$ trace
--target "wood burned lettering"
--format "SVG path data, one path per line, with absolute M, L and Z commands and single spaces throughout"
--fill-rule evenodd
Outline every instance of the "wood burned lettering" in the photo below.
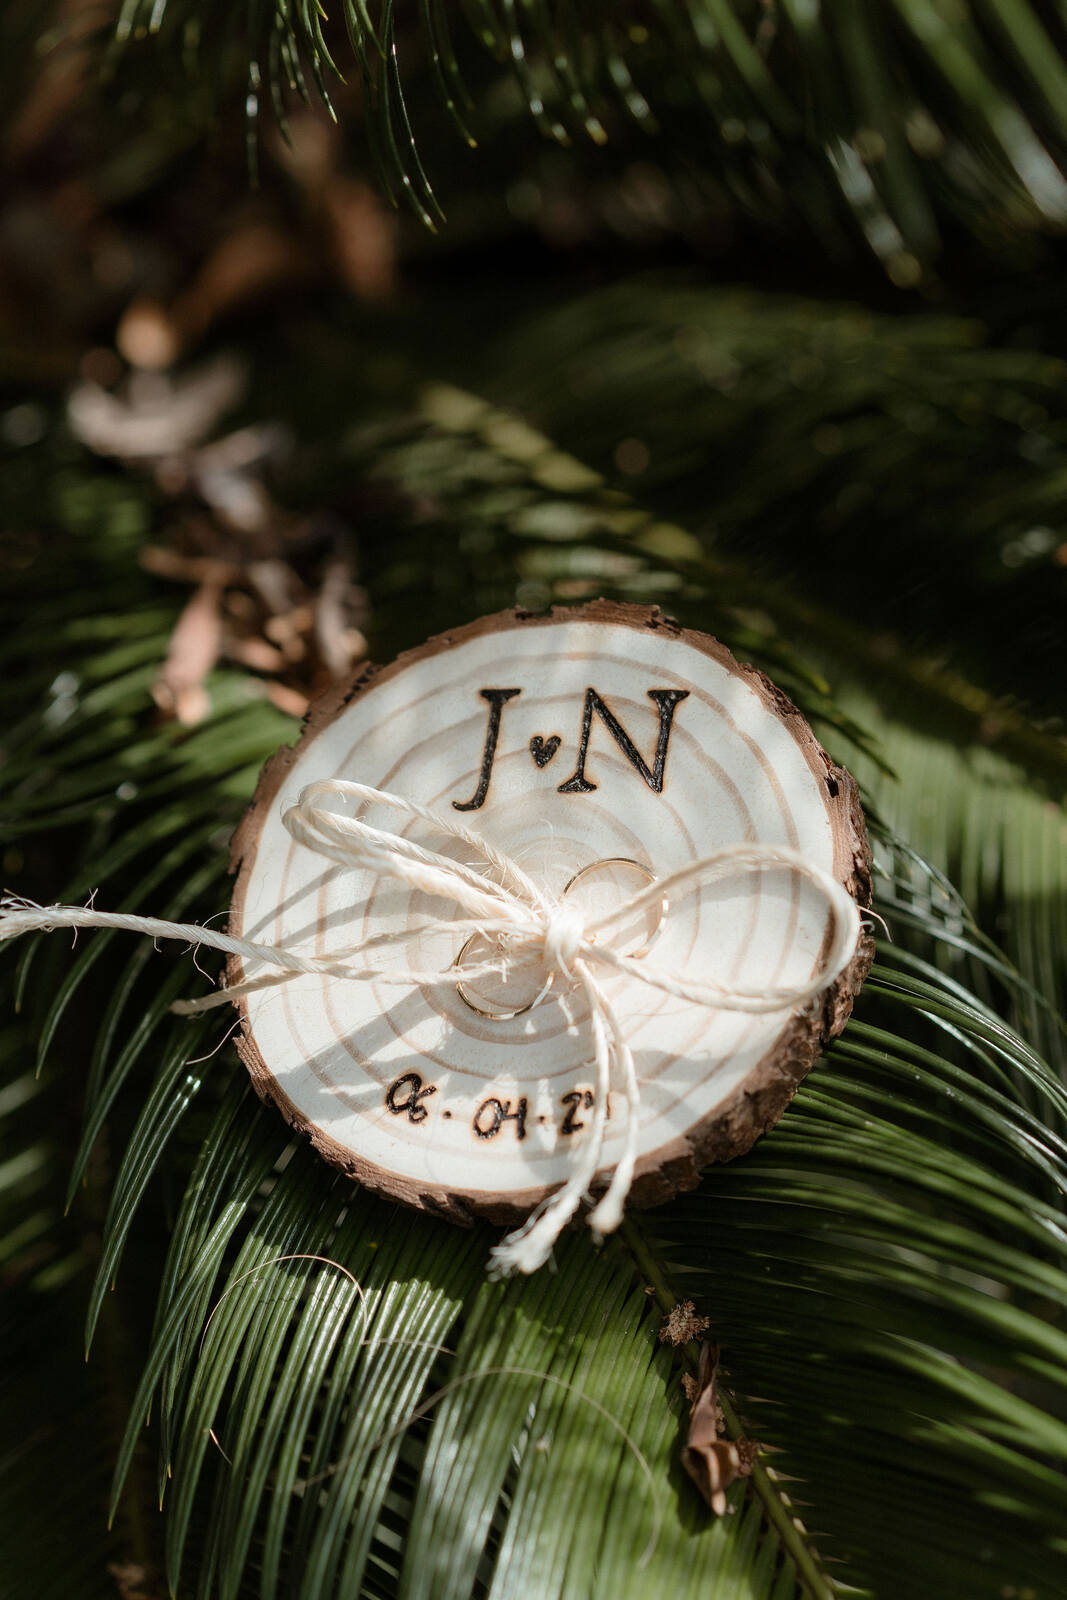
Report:
M 568 1108 L 560 1127 L 560 1134 L 571 1135 L 581 1131 L 586 1123 L 578 1118 L 579 1111 L 592 1111 L 595 1102 L 593 1094 L 587 1090 L 573 1090 L 561 1096 L 562 1104 Z
M 576 768 L 571 778 L 558 786 L 558 793 L 591 793 L 598 787 L 585 776 L 585 768 L 594 711 L 598 714 L 622 752 L 654 793 L 662 793 L 670 734 L 677 704 L 688 696 L 688 690 L 649 689 L 647 693 L 659 710 L 659 727 L 652 768 L 648 766 L 628 733 L 593 687 L 588 687 L 585 695 Z
M 490 1142 L 510 1128 L 518 1142 L 526 1139 L 529 1124 L 551 1122 L 559 1136 L 569 1137 L 582 1132 L 595 1105 L 594 1092 L 584 1088 L 575 1088 L 558 1097 L 563 1110 L 562 1115 L 531 1117 L 528 1097 L 491 1095 L 481 1101 L 471 1117 L 470 1126 L 479 1142 Z M 418 1073 L 410 1072 L 402 1075 L 390 1084 L 385 1094 L 385 1106 L 392 1115 L 405 1118 L 410 1125 L 425 1126 L 432 1112 L 424 1102 L 437 1093 L 436 1085 L 426 1084 Z M 442 1117 L 452 1121 L 452 1110 L 442 1110 Z M 611 1108 L 609 1095 L 607 1116 L 610 1121 Z
M 586 768 L 595 716 L 634 769 L 653 793 L 663 793 L 671 732 L 677 706 L 690 695 L 688 690 L 650 688 L 645 692 L 658 711 L 658 728 L 650 764 L 642 754 L 632 736 L 594 686 L 586 687 L 579 722 L 576 763 L 572 775 L 556 786 L 559 794 L 589 794 L 599 786 L 587 776 Z M 523 693 L 521 687 L 481 689 L 480 695 L 489 708 L 475 791 L 468 800 L 451 802 L 456 811 L 480 810 L 487 798 L 501 736 L 505 706 Z M 543 769 L 556 755 L 563 742 L 560 735 L 534 734 L 527 746 L 536 768 Z
M 386 1092 L 385 1103 L 389 1111 L 396 1116 L 406 1115 L 409 1122 L 416 1125 L 425 1122 L 429 1114 L 427 1108 L 422 1102 L 437 1092 L 436 1085 L 423 1086 L 422 1077 L 413 1071 L 396 1079 Z
M 514 1122 L 517 1140 L 522 1141 L 526 1136 L 526 1121 L 528 1105 L 526 1097 L 518 1098 L 514 1110 L 512 1100 L 504 1100 L 491 1096 L 482 1102 L 475 1112 L 472 1122 L 473 1130 L 479 1139 L 485 1141 L 493 1139 L 507 1123 Z

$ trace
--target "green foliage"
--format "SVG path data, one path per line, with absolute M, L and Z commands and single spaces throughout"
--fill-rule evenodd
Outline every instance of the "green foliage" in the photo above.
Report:
M 848 0 L 768 5 L 756 0 L 658 0 L 650 6 L 519 0 L 471 0 L 460 19 L 446 0 L 420 0 L 419 7 L 345 0 L 337 7 L 265 3 L 209 9 L 198 0 L 123 0 L 116 35 L 120 46 L 156 33 L 197 72 L 243 76 L 252 121 L 265 93 L 284 124 L 286 95 L 329 101 L 342 59 L 330 22 L 343 23 L 368 107 L 367 128 L 384 181 L 394 198 L 402 195 L 430 227 L 443 217 L 408 117 L 432 85 L 460 137 L 473 144 L 480 117 L 467 83 L 480 72 L 470 58 L 474 42 L 510 73 L 542 133 L 562 145 L 579 136 L 604 144 L 624 119 L 699 161 L 737 204 L 761 217 L 799 224 L 837 244 L 854 227 L 900 286 L 914 285 L 939 247 L 942 230 L 961 223 L 994 243 L 1023 228 L 1061 228 L 1067 216 L 1067 24 L 1060 9 L 1023 0 L 879 0 L 859 7 Z
M 791 586 L 812 600 L 818 572 L 818 622 L 829 650 L 847 656 L 852 620 L 887 631 L 883 653 L 937 647 L 939 633 L 978 681 L 989 667 L 991 609 L 1006 637 L 1027 639 L 1017 658 L 998 651 L 997 667 L 1018 694 L 1060 713 L 1066 691 L 1060 621 L 1067 593 L 1063 488 L 1067 466 L 1067 413 L 1063 362 L 1038 350 L 997 346 L 977 321 L 932 314 L 908 316 L 711 286 L 677 276 L 632 279 L 523 318 L 491 344 L 477 381 L 575 450 L 613 482 L 685 524 L 719 560 L 741 557 L 755 604 L 761 583 L 773 586 L 780 618 Z M 801 602 L 789 620 L 803 626 Z
M 882 745 L 897 775 L 891 783 L 858 751 L 849 761 L 857 776 L 869 784 L 886 819 L 956 883 L 985 928 L 992 928 L 1025 986 L 1014 990 L 1008 1015 L 1067 1083 L 1067 1036 L 1062 1018 L 1067 1006 L 1067 964 L 1064 960 L 1067 895 L 1064 891 L 1064 869 L 1067 858 L 1067 820 L 1062 809 L 1013 762 L 985 746 L 962 746 L 946 731 L 921 691 L 892 684 L 881 688 L 879 725 Z M 955 935 L 964 953 L 985 949 L 981 935 L 964 910 L 946 902 L 946 921 L 955 921 Z M 988 1000 L 1004 1005 L 1000 973 L 979 970 L 970 956 L 966 980 Z M 891 914 L 909 916 L 912 896 L 924 902 L 944 892 L 923 884 L 920 868 Z M 854 680 L 843 693 L 844 702 L 858 719 L 865 720 L 875 709 L 865 689 Z
M 600 1253 L 580 1230 L 563 1241 L 553 1270 L 502 1286 L 484 1277 L 492 1229 L 460 1230 L 380 1201 L 329 1172 L 253 1095 L 220 1020 L 176 1021 L 167 1004 L 201 986 L 188 957 L 110 935 L 32 943 L 2 961 L 13 1002 L 0 1012 L 0 1593 L 51 1600 L 115 1596 L 109 1560 L 145 1569 L 146 1594 L 310 1600 L 644 1600 L 648 1597 L 1058 1596 L 1067 1570 L 1067 1239 L 1062 1208 L 1067 1164 L 1067 751 L 1061 727 L 1067 420 L 1057 340 L 1054 283 L 1038 328 L 1029 276 L 1000 301 L 992 334 L 972 316 L 899 314 L 635 275 L 560 304 L 556 285 L 460 283 L 372 320 L 333 300 L 239 333 L 255 372 L 247 420 L 282 417 L 298 441 L 279 498 L 314 513 L 331 504 L 355 527 L 379 660 L 473 615 L 606 594 L 661 604 L 767 669 L 862 781 L 876 856 L 877 904 L 890 929 L 854 1017 L 770 1137 L 669 1206 L 633 1215 Z M 123 0 L 110 62 L 151 82 L 135 137 L 104 140 L 89 188 L 128 215 L 236 86 L 254 147 L 264 102 L 283 125 L 295 97 L 358 110 L 340 75 L 354 59 L 365 135 L 389 191 L 433 226 L 450 180 L 439 123 L 455 123 L 455 151 L 487 132 L 501 186 L 526 168 L 520 126 L 527 107 L 553 146 L 590 143 L 584 170 L 617 175 L 646 158 L 698 216 L 755 218 L 758 251 L 840 262 L 861 239 L 903 288 L 958 243 L 1026 265 L 1067 213 L 1064 7 L 1040 0 L 658 0 L 642 7 L 538 0 L 206 7 L 198 0 Z M 243 672 L 212 674 L 209 718 L 192 730 L 159 721 L 148 695 L 177 613 L 176 595 L 137 566 L 142 544 L 168 538 L 182 509 L 146 476 L 92 464 L 57 424 L 3 462 L 13 573 L 0 598 L 0 851 L 6 888 L 202 920 L 226 910 L 226 845 L 265 757 L 297 731 Z M 661 1314 L 689 1295 L 723 1344 L 726 1418 L 766 1447 L 724 1520 L 711 1520 L 677 1463 L 695 1349 L 671 1353 L 656 1337 Z M 12 16 L 4 65 L 13 103 L 63 36 Z M 34 347 L 14 328 L 10 353 L 37 378 Z M 90 225 L 92 253 L 111 238 L 103 216 Z
M 878 903 L 893 928 L 847 1032 L 818 1065 L 777 1129 L 746 1158 L 706 1175 L 698 1191 L 628 1222 L 599 1254 L 581 1231 L 565 1240 L 552 1270 L 502 1286 L 485 1281 L 491 1229 L 460 1230 L 381 1202 L 330 1172 L 253 1095 L 219 1023 L 173 1020 L 165 1005 L 196 985 L 190 961 L 112 936 L 31 946 L 20 961 L 24 1010 L 51 1069 L 88 1077 L 75 1206 L 100 1215 L 87 1329 L 126 1431 L 106 1452 L 120 1517 L 153 1526 L 152 1492 L 163 1497 L 167 1581 L 185 1595 L 462 1597 L 827 1596 L 836 1582 L 872 1595 L 1056 1593 L 1063 1573 L 1067 1394 L 1064 1086 L 1034 1046 L 1063 1057 L 1062 1028 L 1041 998 L 1061 983 L 1067 853 L 1031 780 L 1002 756 L 961 753 L 913 712 L 931 696 L 880 666 L 876 651 L 834 665 L 841 706 L 803 649 L 787 645 L 796 610 L 766 587 L 761 608 L 687 529 L 646 512 L 551 442 L 479 398 L 437 385 L 412 413 L 348 441 L 348 462 L 394 492 L 363 532 L 383 655 L 519 594 L 540 603 L 597 589 L 666 602 L 768 668 L 861 768 L 874 802 Z M 31 553 L 11 592 L 2 649 L 32 693 L 7 680 L 4 832 L 26 855 L 14 886 L 76 897 L 99 885 L 101 903 L 204 918 L 225 906 L 225 843 L 264 756 L 295 731 L 234 671 L 211 679 L 211 717 L 192 731 L 153 722 L 147 693 L 175 608 L 129 557 L 154 513 L 151 495 L 73 461 L 51 501 L 62 542 Z M 722 1339 L 731 1411 L 769 1450 L 723 1520 L 711 1520 L 678 1466 L 688 1351 L 676 1358 L 655 1339 L 660 1315 L 688 1294 Z M 0 1106 L 2 1148 L 31 1154 L 0 1198 L 0 1238 L 23 1264 L 29 1237 L 55 1240 L 53 1155 L 26 1073 L 26 1031 L 9 1035 L 16 1088 Z M 1012 961 L 979 932 L 963 900 L 900 834 L 963 878 L 988 928 L 1005 915 Z M 112 1286 L 135 1315 L 136 1359 L 116 1364 Z M 99 1542 L 103 1516 L 86 1466 L 86 1525 Z M 5 1542 L 25 1504 L 0 1495 Z M 18 1291 L 56 1305 L 30 1275 Z M 1031 916 L 1038 888 L 1050 910 Z

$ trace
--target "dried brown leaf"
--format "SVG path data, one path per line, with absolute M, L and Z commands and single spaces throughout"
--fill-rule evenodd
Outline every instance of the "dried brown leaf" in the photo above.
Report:
M 757 1445 L 745 1439 L 733 1440 L 723 1437 L 724 1419 L 717 1397 L 716 1376 L 718 1361 L 718 1348 L 706 1342 L 702 1345 L 697 1379 L 683 1385 L 692 1403 L 687 1438 L 681 1457 L 683 1466 L 714 1513 L 722 1516 L 727 1510 L 726 1490 L 736 1481 L 750 1474 L 759 1449 Z
M 188 725 L 201 721 L 210 707 L 203 681 L 217 662 L 221 648 L 222 632 L 219 588 L 212 584 L 203 584 L 197 589 L 184 608 L 172 633 L 166 658 L 152 689 L 153 698 L 164 714 Z
M 694 1304 L 690 1299 L 678 1303 L 664 1320 L 659 1330 L 659 1339 L 676 1347 L 687 1343 L 701 1336 L 709 1328 L 709 1317 L 696 1315 Z

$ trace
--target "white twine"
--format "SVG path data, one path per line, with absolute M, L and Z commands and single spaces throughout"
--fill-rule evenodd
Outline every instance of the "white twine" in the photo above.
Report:
M 744 843 L 730 845 L 685 866 L 597 916 L 585 915 L 573 902 L 553 899 L 511 859 L 453 817 L 398 795 L 354 782 L 332 779 L 310 784 L 282 817 L 294 840 L 347 870 L 371 871 L 452 903 L 465 915 L 434 916 L 419 927 L 375 935 L 348 950 L 306 956 L 288 945 L 254 942 L 203 926 L 79 907 L 37 905 L 11 896 L 0 902 L 0 942 L 28 932 L 70 928 L 110 928 L 204 945 L 271 969 L 196 1000 L 175 1002 L 172 1010 L 191 1015 L 303 974 L 402 985 L 455 986 L 456 965 L 429 972 L 365 962 L 365 958 L 425 931 L 476 932 L 497 943 L 499 955 L 462 970 L 463 982 L 507 973 L 513 962 L 535 958 L 584 996 L 588 1005 L 597 1088 L 587 1133 L 576 1145 L 572 1176 L 490 1253 L 495 1275 L 534 1271 L 547 1260 L 560 1233 L 587 1197 L 601 1163 L 613 1067 L 627 1101 L 622 1151 L 606 1191 L 589 1214 L 589 1225 L 599 1237 L 618 1228 L 636 1167 L 640 1091 L 632 1052 L 601 979 L 621 972 L 671 996 L 707 1008 L 761 1014 L 789 1010 L 815 1001 L 852 960 L 861 927 L 858 907 L 842 885 L 798 851 L 785 846 Z M 667 905 L 739 869 L 761 870 L 786 867 L 824 893 L 833 922 L 828 947 L 811 979 L 797 985 L 750 987 L 678 978 L 644 958 L 624 956 L 602 941 L 605 933 L 650 907 Z M 387 805 L 472 849 L 478 864 L 465 864 L 399 835 L 328 808 L 335 801 Z

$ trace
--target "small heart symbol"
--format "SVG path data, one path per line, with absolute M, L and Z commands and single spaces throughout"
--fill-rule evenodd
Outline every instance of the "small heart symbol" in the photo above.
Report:
M 530 752 L 538 768 L 542 768 L 550 762 L 558 751 L 562 742 L 560 736 L 554 735 L 545 740 L 539 735 L 535 735 L 530 742 Z

